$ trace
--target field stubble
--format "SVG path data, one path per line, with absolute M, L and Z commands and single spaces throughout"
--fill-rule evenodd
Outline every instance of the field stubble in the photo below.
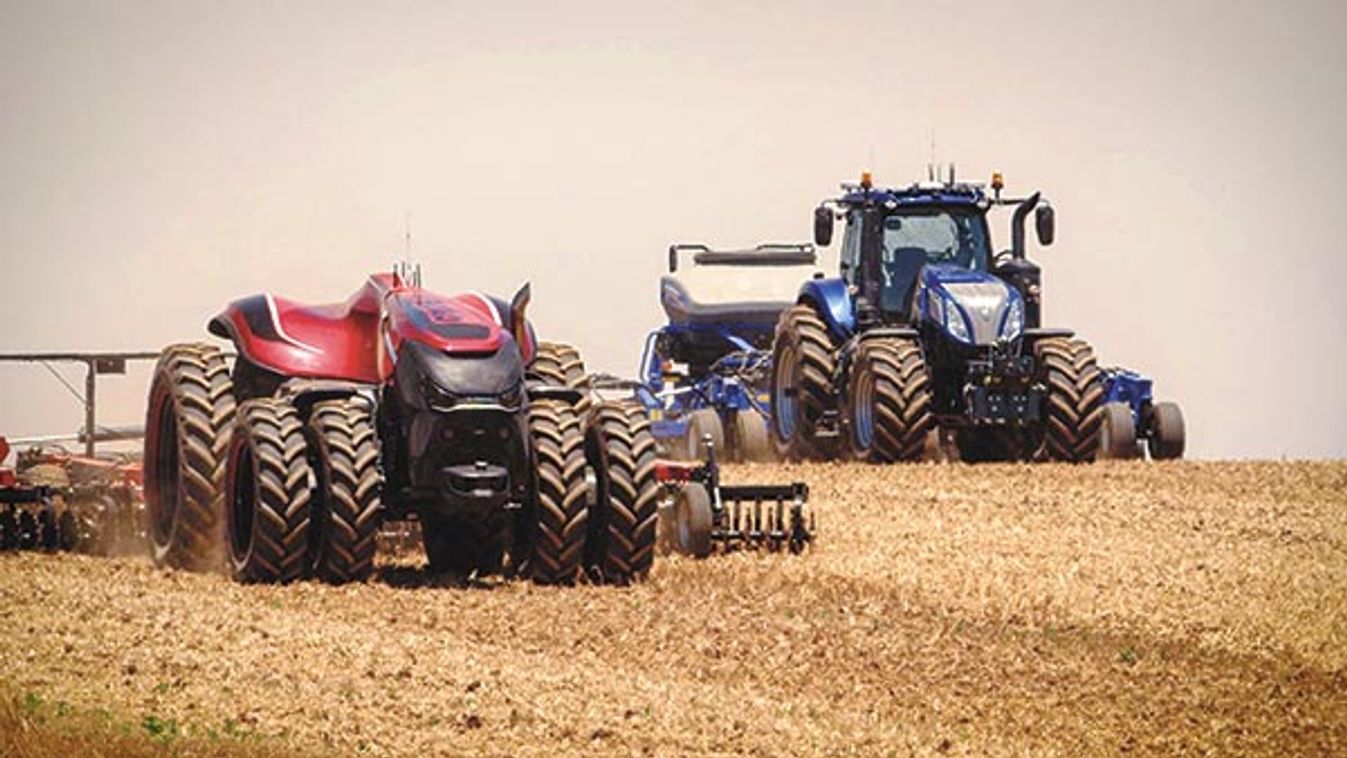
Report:
M 198 747 L 245 732 L 261 746 L 307 751 L 540 755 L 561 753 L 762 754 L 1234 752 L 1343 754 L 1347 739 L 1347 463 L 1188 463 L 1116 463 L 1091 466 L 748 466 L 727 468 L 727 481 L 810 481 L 821 533 L 814 549 L 803 557 L 743 553 L 705 561 L 662 559 L 648 582 L 633 588 L 543 588 L 516 581 L 467 588 L 428 578 L 412 560 L 389 561 L 369 586 L 244 587 L 215 576 L 157 571 L 141 560 L 22 554 L 0 558 L 0 681 L 14 694 L 119 714 L 131 723 L 167 719 Z M 58 728 L 11 709 L 9 720 L 28 731 Z

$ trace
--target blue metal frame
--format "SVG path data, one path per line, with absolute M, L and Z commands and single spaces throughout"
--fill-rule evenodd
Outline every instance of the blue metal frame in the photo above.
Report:
M 1145 421 L 1148 408 L 1153 404 L 1153 381 L 1138 373 L 1127 369 L 1114 367 L 1103 369 L 1106 392 L 1106 403 L 1118 402 L 1127 404 L 1132 412 L 1134 425 L 1139 439 L 1145 436 Z
M 771 357 L 769 352 L 757 349 L 734 330 L 734 325 L 722 325 L 694 327 L 670 324 L 648 334 L 643 347 L 639 370 L 642 386 L 636 393 L 637 398 L 651 414 L 652 432 L 657 438 L 683 438 L 686 434 L 689 414 L 703 408 L 715 409 L 724 419 L 732 412 L 757 412 L 770 421 L 770 399 L 765 391 L 755 392 L 733 373 L 754 367 L 766 369 Z M 658 353 L 657 342 L 662 335 L 692 332 L 713 333 L 724 339 L 730 349 L 705 375 L 679 377 L 671 384 L 662 370 L 666 358 Z M 725 369 L 725 374 L 714 369 L 718 367 Z

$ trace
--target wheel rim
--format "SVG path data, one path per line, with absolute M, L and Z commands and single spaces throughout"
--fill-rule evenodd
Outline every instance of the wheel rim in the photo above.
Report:
M 774 391 L 774 424 L 781 440 L 788 441 L 793 438 L 796 426 L 797 401 L 793 393 L 796 383 L 796 368 L 793 348 L 785 345 L 778 355 L 776 366 L 776 379 Z
M 228 513 L 228 524 L 231 553 L 236 562 L 242 562 L 248 555 L 252 547 L 254 507 L 257 494 L 255 489 L 254 462 L 246 443 L 236 444 L 229 469 L 232 473 L 229 490 Z
M 873 407 L 874 381 L 872 376 L 867 372 L 862 372 L 858 379 L 853 404 L 853 413 L 854 433 L 857 445 L 863 451 L 868 450 L 872 447 L 874 440 L 874 412 Z
M 181 497 L 179 474 L 179 444 L 176 421 L 172 412 L 172 400 L 166 397 L 158 404 L 156 413 L 157 453 L 158 459 L 154 474 L 154 489 L 157 493 L 151 518 L 155 541 L 158 545 L 166 545 L 171 538 Z

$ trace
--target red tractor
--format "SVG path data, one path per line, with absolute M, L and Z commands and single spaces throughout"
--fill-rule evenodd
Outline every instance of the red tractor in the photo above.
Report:
M 333 583 L 364 580 L 373 573 L 377 533 L 383 520 L 417 519 L 432 571 L 482 575 L 501 572 L 529 576 L 542 583 L 570 583 L 583 574 L 619 584 L 643 577 L 653 561 L 659 483 L 655 479 L 655 444 L 644 409 L 632 403 L 589 402 L 580 355 L 570 346 L 537 341 L 525 314 L 530 297 L 527 284 L 508 302 L 474 292 L 447 297 L 421 289 L 419 271 L 401 265 L 392 274 L 374 274 L 345 303 L 306 306 L 266 294 L 236 300 L 209 322 L 209 332 L 234 343 L 233 365 L 222 349 L 206 343 L 166 347 L 159 359 L 150 391 L 145 438 L 145 490 L 154 558 L 158 564 L 202 570 L 224 565 L 241 582 L 286 582 L 312 576 Z

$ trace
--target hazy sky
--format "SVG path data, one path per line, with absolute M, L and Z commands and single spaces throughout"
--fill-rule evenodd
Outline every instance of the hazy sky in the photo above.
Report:
M 1347 174 L 1347 5 L 1340 3 L 760 3 L 680 3 L 660 10 L 633 3 L 13 3 L 0 5 L 0 350 L 150 348 L 203 337 L 205 321 L 230 299 L 264 289 L 301 299 L 339 300 L 400 253 L 405 215 L 430 287 L 511 292 L 525 279 L 533 282 L 535 322 L 543 336 L 576 342 L 593 368 L 633 375 L 642 337 L 662 321 L 655 285 L 671 240 L 728 245 L 807 238 L 813 205 L 868 166 L 882 183 L 919 179 L 932 153 L 978 179 L 999 168 L 1013 190 L 1042 189 L 1058 210 L 1058 244 L 1030 254 L 1045 268 L 1046 319 L 1090 338 L 1104 363 L 1128 365 L 1154 376 L 1160 396 L 1180 400 L 1188 420 L 1190 454 L 1199 457 L 1347 456 L 1347 252 L 1338 190 Z M 0 435 L 70 432 L 81 420 L 77 404 L 38 367 L 0 367 Z M 105 423 L 141 421 L 147 378 L 144 372 L 106 383 Z M 1009 246 L 1003 218 L 994 229 L 1000 247 Z

